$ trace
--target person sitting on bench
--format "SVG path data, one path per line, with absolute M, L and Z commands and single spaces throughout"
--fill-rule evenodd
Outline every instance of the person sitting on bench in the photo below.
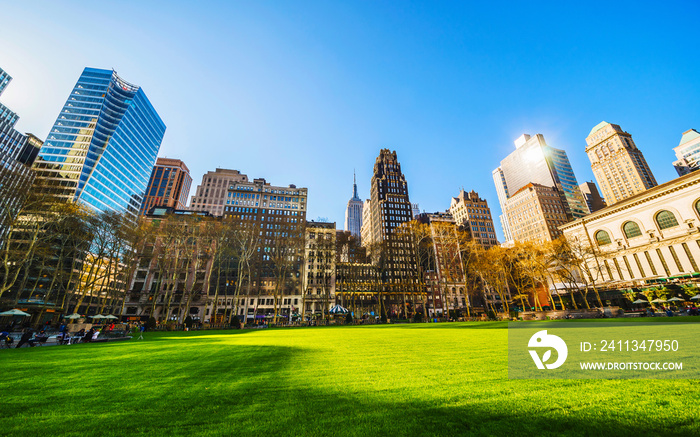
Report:
M 14 339 L 10 336 L 8 331 L 2 331 L 0 334 L 0 344 L 4 344 L 7 348 L 11 348 L 11 345 L 14 343 Z
M 41 330 L 35 337 L 33 341 L 39 345 L 41 346 L 45 344 L 49 337 L 46 333 L 45 330 Z

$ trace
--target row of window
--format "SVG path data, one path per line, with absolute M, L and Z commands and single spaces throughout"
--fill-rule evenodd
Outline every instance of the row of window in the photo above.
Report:
M 654 215 L 654 219 L 660 231 L 680 225 L 675 215 L 671 212 L 667 210 L 663 210 Z M 635 221 L 626 221 L 622 227 L 623 233 L 628 239 L 637 237 L 643 235 L 639 226 Z M 594 235 L 598 246 L 601 246 L 611 244 L 612 241 L 607 231 L 603 230 L 597 230 Z M 695 203 L 695 210 L 700 214 L 700 200 Z

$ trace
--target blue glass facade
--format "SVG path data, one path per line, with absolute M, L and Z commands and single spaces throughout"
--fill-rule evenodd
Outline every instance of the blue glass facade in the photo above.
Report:
M 506 192 L 512 195 L 529 183 L 535 183 L 550 187 L 555 186 L 561 191 L 570 215 L 574 219 L 582 217 L 589 213 L 588 209 L 565 151 L 547 145 L 542 135 L 538 133 L 535 137 L 525 136 L 522 144 L 516 146 L 516 150 L 506 157 L 501 163 L 501 174 L 504 179 Z M 505 201 L 499 196 L 502 208 Z
M 16 130 L 15 126 L 19 118 L 19 116 L 0 102 L 0 164 L 4 167 L 12 165 L 12 162 L 17 160 L 23 146 L 26 141 L 26 137 Z M 0 68 L 0 96 L 12 79 L 5 71 Z
M 135 217 L 138 213 L 166 128 L 159 116 L 140 87 L 127 83 L 111 70 L 86 68 L 83 72 L 57 119 L 35 162 L 35 167 L 44 187 L 68 200 L 82 202 L 100 211 L 109 210 L 125 210 Z
M 2 69 L 0 67 L 0 94 L 3 94 L 2 93 L 7 86 L 11 80 L 11 78 L 8 73 L 7 73 Z
M 552 147 L 548 147 L 546 152 L 550 165 L 553 169 L 552 173 L 558 180 L 564 193 L 574 219 L 581 218 L 589 213 L 589 209 L 581 192 L 566 152 Z

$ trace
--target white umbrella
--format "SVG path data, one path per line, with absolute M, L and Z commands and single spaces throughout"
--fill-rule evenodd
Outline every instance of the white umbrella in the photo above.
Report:
M 329 310 L 329 314 L 334 314 L 332 315 L 341 314 L 347 314 L 349 311 L 345 308 L 340 305 L 336 305 Z
M 685 300 L 677 297 L 673 297 L 673 298 L 668 299 L 668 302 L 682 302 Z
M 635 304 L 650 303 L 646 300 L 638 299 L 634 301 L 631 303 Z
M 657 298 L 657 299 L 651 301 L 651 303 L 661 303 L 668 302 L 664 299 Z
M 117 319 L 119 318 L 113 315 L 108 315 L 103 317 L 106 319 Z
M 17 309 L 13 309 L 0 313 L 0 316 L 29 316 L 31 315 L 27 313 Z
M 103 319 L 106 317 L 102 315 L 97 314 L 99 315 L 89 316 L 90 317 L 93 319 Z
M 75 313 L 68 316 L 65 316 L 66 319 L 75 319 L 82 318 L 83 316 L 79 314 Z
M 690 298 L 692 300 L 696 300 L 700 299 L 700 294 L 698 294 Z

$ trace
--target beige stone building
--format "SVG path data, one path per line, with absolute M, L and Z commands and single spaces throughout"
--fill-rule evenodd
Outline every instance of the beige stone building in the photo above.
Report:
M 486 200 L 479 197 L 478 193 L 474 191 L 467 193 L 462 189 L 460 193 L 456 198 L 452 197 L 449 211 L 454 219 L 456 225 L 469 229 L 473 239 L 483 247 L 487 249 L 498 244 L 495 233 L 490 209 Z
M 336 262 L 336 228 L 335 223 L 329 223 L 308 221 L 305 228 L 305 266 L 303 308 L 295 308 L 298 313 L 310 318 L 312 314 L 323 314 L 335 304 Z
M 535 241 L 533 242 L 551 241 L 559 237 L 562 232 L 557 228 L 568 221 L 567 207 L 559 191 L 554 187 L 549 187 L 538 184 L 530 183 L 511 196 L 506 202 L 504 212 L 511 227 L 511 233 L 514 241 L 518 242 Z
M 590 273 L 595 281 L 609 285 L 625 282 L 625 286 L 642 285 L 652 279 L 685 276 L 689 278 L 697 276 L 700 251 L 700 172 L 694 172 L 661 185 L 657 186 L 560 227 L 573 249 L 579 252 L 585 261 L 581 269 Z
M 203 176 L 201 184 L 197 186 L 196 192 L 191 199 L 189 209 L 195 211 L 208 212 L 215 216 L 220 216 L 224 215 L 226 199 L 229 188 L 232 184 L 248 182 L 248 177 L 237 170 L 233 170 L 217 168 L 214 172 L 208 172 Z
M 606 203 L 612 205 L 620 201 L 633 196 L 657 185 L 656 181 L 642 153 L 636 146 L 630 134 L 622 130 L 620 126 L 603 121 L 594 127 L 586 139 L 587 144 L 586 151 L 591 162 L 592 169 Z

